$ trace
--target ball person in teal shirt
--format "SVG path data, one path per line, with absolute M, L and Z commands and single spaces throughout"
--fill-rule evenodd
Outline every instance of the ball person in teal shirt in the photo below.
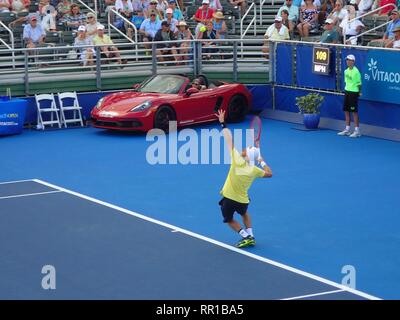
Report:
M 355 59 L 354 55 L 349 54 L 346 58 L 346 62 L 348 67 L 344 72 L 345 82 L 345 94 L 343 108 L 345 115 L 346 126 L 344 130 L 338 133 L 338 135 L 345 136 L 349 136 L 353 138 L 361 137 L 359 126 L 358 105 L 358 99 L 360 95 L 361 91 L 361 75 L 359 71 L 355 65 Z M 352 112 L 354 121 L 355 129 L 353 133 L 351 133 L 350 128 L 351 119 L 350 116 Z

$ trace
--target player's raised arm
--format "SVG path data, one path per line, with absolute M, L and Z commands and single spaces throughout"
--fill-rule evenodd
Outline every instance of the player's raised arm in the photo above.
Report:
M 262 157 L 259 157 L 258 160 L 261 166 L 264 171 L 264 175 L 263 178 L 271 178 L 272 176 L 272 172 L 270 168 L 265 162 Z
M 231 151 L 233 148 L 233 142 L 232 135 L 230 131 L 226 126 L 225 121 L 225 111 L 221 110 L 218 110 L 218 113 L 216 114 L 223 129 L 222 131 L 224 136 L 225 141 L 227 145 L 229 151 Z

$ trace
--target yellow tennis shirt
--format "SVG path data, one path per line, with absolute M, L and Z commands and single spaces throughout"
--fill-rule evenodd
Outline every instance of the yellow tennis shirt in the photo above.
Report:
M 233 149 L 231 154 L 232 158 L 232 161 L 229 172 L 224 185 L 220 193 L 226 198 L 236 201 L 240 203 L 249 203 L 248 190 L 253 182 L 256 178 L 260 178 L 264 176 L 264 171 L 258 167 L 249 165 L 240 154 L 236 149 Z

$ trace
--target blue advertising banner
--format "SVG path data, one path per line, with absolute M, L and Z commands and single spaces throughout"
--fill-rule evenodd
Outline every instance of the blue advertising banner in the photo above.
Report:
M 27 105 L 27 101 L 23 99 L 10 99 L 7 97 L 1 97 L 0 102 L 0 135 L 8 135 L 22 133 L 23 127 Z
M 366 65 L 362 73 L 362 99 L 390 103 L 400 104 L 400 72 L 399 53 L 397 52 L 378 50 L 368 50 Z
M 296 66 L 296 74 L 297 86 L 313 88 L 332 90 L 336 90 L 336 75 L 335 70 L 336 50 L 333 48 L 330 49 L 330 73 L 327 75 L 322 75 L 313 73 L 313 46 L 307 45 L 297 45 L 296 57 L 297 61 Z

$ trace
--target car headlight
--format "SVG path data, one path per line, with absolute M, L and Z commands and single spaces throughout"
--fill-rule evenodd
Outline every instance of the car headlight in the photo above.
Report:
M 95 108 L 100 109 L 101 106 L 104 100 L 104 98 L 100 98 L 102 99 L 99 99 L 95 107 Z
M 129 111 L 133 112 L 137 112 L 142 111 L 149 108 L 152 104 L 151 101 L 147 101 L 143 103 L 138 105 L 139 106 L 136 106 Z

